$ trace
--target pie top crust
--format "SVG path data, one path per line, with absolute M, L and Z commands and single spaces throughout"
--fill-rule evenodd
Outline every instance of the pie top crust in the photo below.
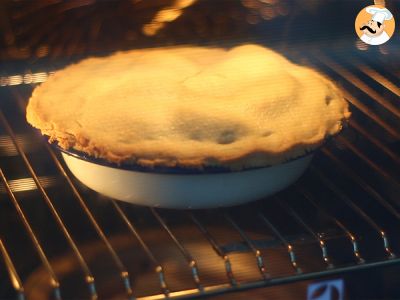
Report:
M 60 147 L 82 151 L 91 156 L 116 163 L 132 163 L 147 167 L 154 166 L 200 168 L 207 166 L 221 166 L 235 170 L 273 165 L 298 157 L 319 146 L 325 138 L 340 132 L 343 123 L 350 115 L 347 103 L 336 86 L 313 69 L 294 64 L 276 52 L 261 46 L 247 44 L 227 50 L 218 48 L 190 47 L 161 48 L 120 52 L 107 57 L 89 58 L 55 73 L 46 82 L 35 88 L 27 107 L 27 121 L 49 137 L 50 142 L 57 141 Z

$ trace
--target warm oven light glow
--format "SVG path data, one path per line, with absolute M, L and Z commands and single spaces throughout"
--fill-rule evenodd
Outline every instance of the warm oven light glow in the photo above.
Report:
M 20 192 L 33 190 L 37 189 L 37 187 L 32 177 L 27 177 L 25 178 L 21 178 L 12 180 L 8 180 L 8 184 L 10 187 L 12 192 Z M 55 185 L 56 179 L 54 176 L 43 176 L 38 178 L 43 188 L 47 188 Z M 4 193 L 6 192 L 5 188 L 2 184 L 0 187 L 0 193 Z
M 36 73 L 28 73 L 24 75 L 20 75 L 2 76 L 0 78 L 0 86 L 11 86 L 23 84 L 28 84 L 45 82 L 49 76 L 53 74 L 55 72 L 40 72 Z
M 161 29 L 165 27 L 165 23 L 171 22 L 175 20 L 182 15 L 184 9 L 189 6 L 195 3 L 198 0 L 176 0 L 173 5 L 164 8 L 157 12 L 154 18 L 148 23 L 143 26 L 142 31 L 146 36 L 152 36 L 156 34 Z

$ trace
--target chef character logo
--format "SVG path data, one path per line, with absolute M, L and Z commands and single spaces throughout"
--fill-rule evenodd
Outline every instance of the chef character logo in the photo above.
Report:
M 384 7 L 376 5 L 372 5 L 374 6 L 369 6 L 361 10 L 358 15 L 355 22 L 355 26 L 356 32 L 360 39 L 367 44 L 372 45 L 380 45 L 386 42 L 390 39 L 394 32 L 395 26 L 395 22 L 394 18 L 392 14 L 389 10 Z

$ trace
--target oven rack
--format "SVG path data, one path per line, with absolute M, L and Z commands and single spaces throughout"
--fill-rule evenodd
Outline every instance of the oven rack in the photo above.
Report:
M 400 202 L 396 202 L 400 193 L 400 180 L 396 171 L 400 164 L 400 157 L 394 145 L 400 141 L 400 133 L 396 125 L 400 118 L 399 100 L 400 92 L 399 82 L 388 78 L 369 61 L 360 59 L 360 55 L 350 62 L 336 59 L 330 52 L 313 51 L 304 61 L 322 71 L 327 76 L 340 83 L 353 113 L 345 134 L 340 135 L 320 151 L 317 162 L 313 163 L 306 175 L 287 192 L 280 193 L 269 200 L 261 201 L 246 207 L 219 209 L 214 212 L 239 238 L 233 246 L 220 242 L 210 229 L 211 225 L 205 220 L 204 211 L 171 211 L 154 208 L 139 208 L 110 199 L 104 199 L 125 227 L 131 239 L 135 241 L 149 262 L 158 282 L 158 289 L 149 294 L 139 296 L 132 281 L 130 268 L 120 256 L 119 250 L 114 247 L 107 230 L 98 220 L 99 216 L 85 196 L 89 193 L 72 177 L 57 153 L 45 141 L 40 141 L 43 153 L 47 155 L 74 196 L 74 200 L 96 234 L 96 239 L 102 243 L 118 274 L 125 297 L 131 299 L 151 299 L 200 297 L 336 275 L 351 271 L 397 264 L 400 251 L 398 235 L 400 222 Z M 36 190 L 41 194 L 40 200 L 50 209 L 52 225 L 63 235 L 69 252 L 77 260 L 82 277 L 76 279 L 85 283 L 87 297 L 91 299 L 101 298 L 96 276 L 93 272 L 85 254 L 70 229 L 71 225 L 63 219 L 63 212 L 54 204 L 55 200 L 49 193 L 45 182 L 31 161 L 31 153 L 20 136 L 26 135 L 38 138 L 37 132 L 29 128 L 18 134 L 12 124 L 17 122 L 1 110 L 0 123 L 7 142 L 0 145 L 23 163 Z M 21 224 L 31 242 L 32 250 L 38 256 L 52 292 L 50 298 L 63 299 L 63 283 L 53 266 L 53 258 L 48 255 L 47 245 L 40 241 L 43 234 L 39 234 L 32 225 L 19 196 L 16 180 L 8 179 L 6 168 L 0 167 L 0 177 L 4 186 L 1 201 L 10 203 L 16 217 L 15 221 Z M 146 242 L 146 235 L 137 227 L 131 213 L 136 210 L 145 210 L 160 232 L 166 234 L 184 260 L 192 282 L 190 287 L 177 290 L 169 288 L 169 278 L 163 263 L 155 253 L 155 249 Z M 225 283 L 205 284 L 202 278 L 202 266 L 197 255 L 193 254 L 175 232 L 176 226 L 169 224 L 175 217 L 179 219 L 183 217 L 190 226 L 194 227 L 221 261 L 226 278 Z M 285 275 L 273 276 L 265 253 L 271 248 L 265 241 L 253 238 L 240 213 L 241 208 L 258 225 L 257 229 L 267 233 L 285 256 L 291 271 Z M 31 298 L 20 273 L 21 267 L 14 258 L 13 250 L 19 247 L 11 243 L 0 230 L 0 249 L 5 268 L 8 278 L 17 299 Z M 247 281 L 239 280 L 236 275 L 236 266 L 232 258 L 238 251 L 252 256 L 259 278 Z M 302 211 L 292 198 L 299 198 L 313 209 L 313 213 L 334 228 L 332 235 L 321 228 L 311 225 L 310 217 Z M 318 267 L 311 271 L 298 258 L 304 243 L 315 243 L 319 250 L 313 254 L 312 260 L 319 261 Z M 395 196 L 390 198 L 369 181 L 362 172 L 349 162 L 355 160 L 379 178 Z M 14 105 L 20 108 L 18 123 L 22 121 L 27 91 L 16 86 L 6 88 Z M 292 237 L 268 211 L 269 202 L 274 203 L 275 215 L 285 215 L 301 234 Z M 341 252 L 333 251 L 335 240 L 344 238 L 351 253 L 351 260 L 340 262 Z M 378 255 L 369 255 L 370 248 L 361 242 L 370 237 L 379 248 Z M 321 199 L 321 195 L 327 195 L 346 209 L 341 211 Z M 370 214 L 371 208 L 363 201 L 364 197 L 371 199 L 374 207 L 379 205 L 380 215 Z M 344 187 L 348 183 L 362 193 L 356 197 Z M 359 228 L 349 221 L 348 213 L 364 225 Z M 377 151 L 369 153 L 358 144 L 359 140 Z M 382 160 L 389 160 L 394 169 L 388 169 L 386 165 L 380 164 Z M 335 174 L 339 174 L 346 182 L 342 184 Z M 2 83 L 7 86 L 7 77 L 2 77 Z M 333 167 L 333 175 L 329 173 L 329 167 Z

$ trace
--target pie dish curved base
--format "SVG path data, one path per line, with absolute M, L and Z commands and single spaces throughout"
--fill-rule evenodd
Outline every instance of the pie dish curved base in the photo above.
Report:
M 190 209 L 211 208 L 237 205 L 269 196 L 285 188 L 297 180 L 304 172 L 312 160 L 313 153 L 285 163 L 268 167 L 242 171 L 210 174 L 165 174 L 133 171 L 109 167 L 83 160 L 63 152 L 62 156 L 74 176 L 84 184 L 95 191 L 115 199 L 141 205 L 168 208 Z

